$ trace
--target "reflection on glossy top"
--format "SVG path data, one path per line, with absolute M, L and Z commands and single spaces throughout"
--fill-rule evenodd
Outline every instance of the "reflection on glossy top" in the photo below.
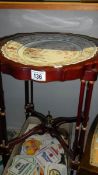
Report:
M 79 36 L 72 34 L 59 34 L 47 33 L 49 34 L 43 33 L 39 33 L 35 34 L 29 34 L 25 36 L 19 36 L 14 39 L 14 38 L 11 39 L 4 44 L 1 49 L 3 55 L 8 59 L 12 61 L 20 63 L 25 65 L 42 66 L 47 66 L 60 67 L 62 66 L 74 64 L 85 61 L 91 58 L 96 54 L 97 50 L 97 46 L 91 41 L 81 36 Z

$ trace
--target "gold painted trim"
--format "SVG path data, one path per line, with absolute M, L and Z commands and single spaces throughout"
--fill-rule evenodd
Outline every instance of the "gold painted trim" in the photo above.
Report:
M 82 124 L 82 130 L 84 130 L 84 132 L 87 128 L 88 127 L 84 127 Z
M 78 126 L 76 126 L 76 130 L 79 130 L 80 129 L 80 125 Z
M 5 116 L 5 112 L 0 112 L 0 116 Z
M 94 84 L 94 81 L 91 81 L 88 83 L 93 84 Z

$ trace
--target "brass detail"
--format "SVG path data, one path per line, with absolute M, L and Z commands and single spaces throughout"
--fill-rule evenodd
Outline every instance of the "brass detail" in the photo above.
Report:
M 0 116 L 5 116 L 5 112 L 1 112 L 0 110 Z
M 72 160 L 70 161 L 74 164 L 79 164 L 81 162 L 76 160 Z
M 3 144 L 0 144 L 0 147 L 3 147 Z
M 80 129 L 80 125 L 78 126 L 76 126 L 76 130 L 79 130 Z
M 84 132 L 87 128 L 88 127 L 84 127 L 82 124 L 82 130 L 84 130 Z
M 87 82 L 85 80 L 81 80 L 82 84 L 83 83 Z
M 94 81 L 89 81 L 90 84 L 94 84 Z
M 8 149 L 9 147 L 10 146 L 5 144 L 5 140 L 2 140 L 2 144 L 0 144 L 1 149 L 2 148 L 4 148 Z

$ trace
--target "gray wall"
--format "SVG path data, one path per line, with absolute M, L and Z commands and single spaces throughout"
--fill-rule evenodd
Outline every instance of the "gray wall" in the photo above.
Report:
M 91 36 L 98 37 L 98 11 L 93 12 L 79 11 L 47 11 L 19 10 L 0 10 L 0 36 L 8 35 L 20 32 L 47 32 L 45 31 L 54 32 L 68 32 L 84 34 Z M 80 80 L 74 80 L 76 81 L 64 82 L 55 82 L 42 84 L 38 83 L 34 83 L 34 95 L 35 109 L 47 115 L 47 112 L 49 109 L 54 117 L 59 116 L 72 116 L 76 115 L 77 111 L 78 100 Z M 24 82 L 17 80 L 12 77 L 8 75 L 3 75 L 3 79 L 5 95 L 6 110 L 7 122 L 7 127 L 13 127 L 20 128 L 24 120 Z M 98 82 L 96 82 L 94 87 L 94 91 L 92 101 L 90 115 L 90 124 L 98 112 L 97 108 L 98 104 L 98 91 L 97 93 L 98 86 Z

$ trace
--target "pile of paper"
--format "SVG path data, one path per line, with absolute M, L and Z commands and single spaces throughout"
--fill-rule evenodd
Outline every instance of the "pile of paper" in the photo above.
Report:
M 53 137 L 48 133 L 46 133 L 42 135 L 35 134 L 37 135 L 33 135 L 27 139 L 26 139 L 22 145 L 20 155 L 15 156 L 11 165 L 8 170 L 8 175 L 67 175 L 67 159 L 63 149 L 61 145 L 57 139 Z M 31 129 L 32 126 L 31 125 L 27 128 L 26 132 L 30 129 Z

